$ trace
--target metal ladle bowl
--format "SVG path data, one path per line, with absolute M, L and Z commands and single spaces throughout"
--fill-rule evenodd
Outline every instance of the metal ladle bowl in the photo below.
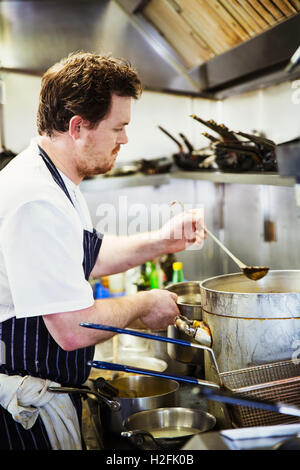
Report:
M 201 226 L 223 250 L 228 254 L 239 267 L 245 276 L 254 281 L 256 281 L 263 278 L 268 273 L 269 269 L 269 267 L 265 266 L 248 266 L 241 261 L 222 244 L 215 236 L 212 232 L 205 227 L 201 225 Z

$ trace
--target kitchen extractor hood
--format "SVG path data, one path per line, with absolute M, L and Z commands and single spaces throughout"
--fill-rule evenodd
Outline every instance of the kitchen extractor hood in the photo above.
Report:
M 300 0 L 212 0 L 208 2 L 203 0 L 84 0 L 0 1 L 0 66 L 2 70 L 26 73 L 42 74 L 50 65 L 73 51 L 81 50 L 99 53 L 107 53 L 126 58 L 138 70 L 145 88 L 167 92 L 193 94 L 219 99 L 236 93 L 300 77 L 299 66 L 290 74 L 284 69 L 300 43 Z

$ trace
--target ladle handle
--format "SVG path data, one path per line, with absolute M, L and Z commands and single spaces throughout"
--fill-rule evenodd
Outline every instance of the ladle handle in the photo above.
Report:
M 201 226 L 213 239 L 236 263 L 240 268 L 241 269 L 243 269 L 247 267 L 247 266 L 225 247 L 218 238 L 215 237 L 215 236 L 210 230 L 205 227 L 201 225 Z

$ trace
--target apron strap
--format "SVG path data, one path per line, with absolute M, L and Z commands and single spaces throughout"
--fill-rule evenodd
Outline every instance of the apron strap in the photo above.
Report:
M 69 199 L 73 206 L 74 206 L 73 202 L 65 184 L 55 165 L 43 149 L 38 145 L 40 155 L 43 159 L 43 160 L 50 172 L 54 180 L 64 192 Z

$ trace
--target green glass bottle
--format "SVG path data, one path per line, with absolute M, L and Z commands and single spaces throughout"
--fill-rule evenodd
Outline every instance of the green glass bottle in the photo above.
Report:
M 150 280 L 146 274 L 146 266 L 144 263 L 141 267 L 141 273 L 136 283 L 137 287 L 137 291 L 142 291 L 149 290 L 150 288 Z
M 145 272 L 146 276 L 150 283 L 150 289 L 155 289 L 159 288 L 159 276 L 158 272 L 156 268 L 156 265 L 154 261 L 147 261 L 146 263 L 146 267 Z
M 150 278 L 150 283 L 151 289 L 158 289 L 159 287 L 159 274 L 157 270 L 155 264 L 154 266 L 151 273 Z
M 172 283 L 177 283 L 182 282 L 184 281 L 184 277 L 182 267 L 182 263 L 180 262 L 174 262 L 172 266 L 173 268 Z

